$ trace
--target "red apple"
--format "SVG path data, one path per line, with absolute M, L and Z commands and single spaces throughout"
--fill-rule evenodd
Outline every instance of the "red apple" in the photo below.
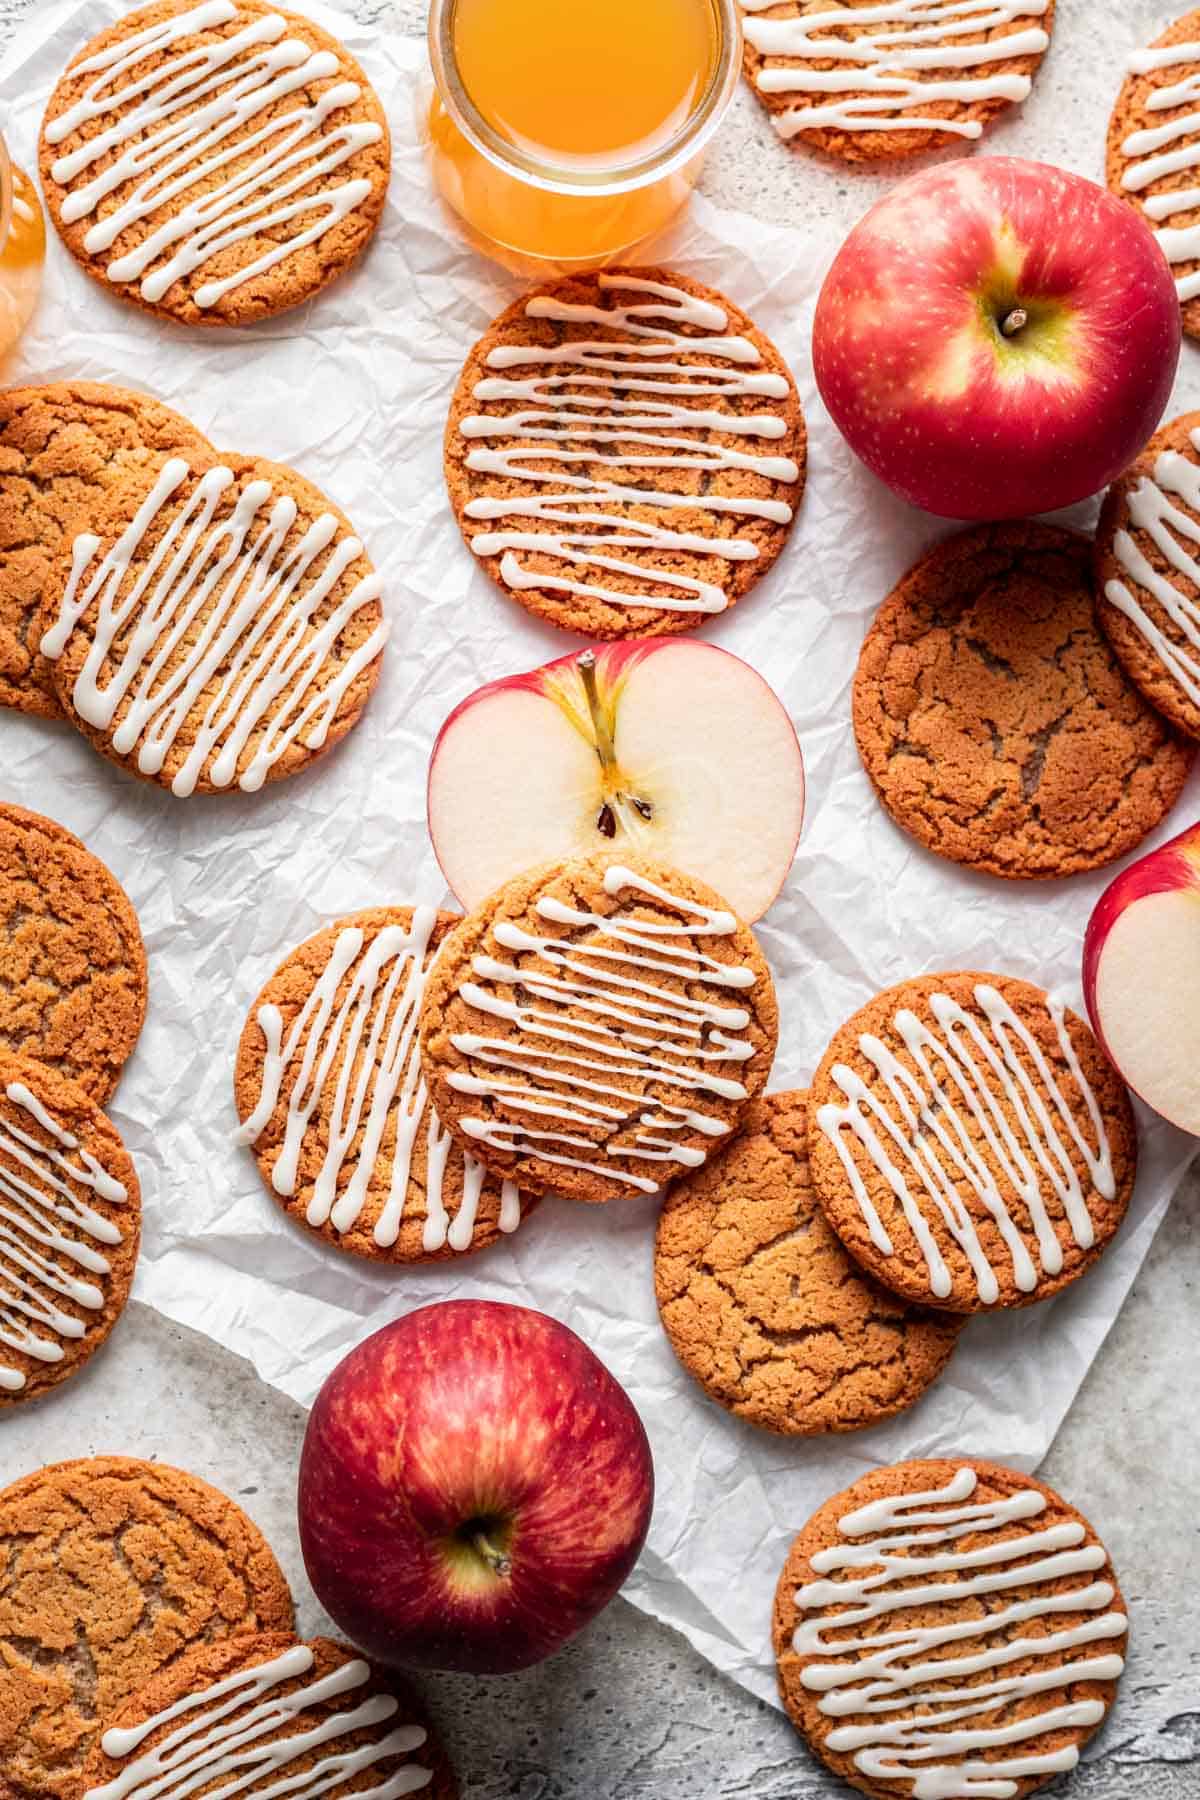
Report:
M 1160 1115 L 1192 1134 L 1200 1137 L 1200 821 L 1124 870 L 1107 888 L 1094 908 L 1084 940 L 1083 980 L 1086 1003 L 1096 1035 L 1127 1084 Z
M 770 686 L 738 656 L 701 641 L 663 638 L 611 644 L 564 657 L 530 672 L 491 683 L 464 700 L 448 718 L 434 746 L 428 781 L 429 834 L 446 880 L 464 908 L 470 911 L 506 880 L 537 863 L 625 848 L 704 880 L 748 922 L 761 917 L 776 896 L 794 857 L 804 809 L 804 770 L 794 725 Z
M 422 1307 L 376 1333 L 348 1355 L 323 1386 L 310 1418 L 299 1472 L 299 1518 L 302 1549 L 312 1587 L 330 1615 L 368 1654 L 388 1662 L 476 1672 L 507 1672 L 536 1663 L 562 1645 L 612 1599 L 640 1555 L 653 1507 L 653 1469 L 647 1435 L 626 1392 L 574 1332 L 537 1311 L 483 1300 L 460 1300 Z
M 836 424 L 868 467 L 905 499 L 935 514 L 964 520 L 1021 517 L 1065 507 L 1102 489 L 1128 466 L 1154 432 L 1170 396 L 1182 338 L 1179 305 L 1170 266 L 1150 230 L 1134 209 L 1091 182 L 1053 166 L 1012 158 L 981 158 L 931 167 L 901 182 L 855 227 L 833 263 L 819 297 L 814 324 L 814 366 L 821 395 Z

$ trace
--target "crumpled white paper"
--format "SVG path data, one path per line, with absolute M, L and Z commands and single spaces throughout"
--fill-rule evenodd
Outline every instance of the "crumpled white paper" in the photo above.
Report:
M 397 163 L 384 225 L 365 262 L 310 307 L 251 330 L 209 333 L 164 327 L 105 296 L 52 240 L 43 305 L 8 379 L 94 378 L 150 389 L 187 414 L 220 446 L 292 462 L 347 510 L 383 577 L 392 630 L 381 686 L 358 730 L 310 773 L 260 793 L 181 801 L 115 770 L 68 727 L 0 713 L 5 796 L 50 814 L 81 835 L 126 884 L 143 924 L 151 970 L 149 1022 L 111 1110 L 138 1164 L 146 1204 L 137 1297 L 249 1358 L 263 1378 L 305 1404 L 352 1344 L 410 1307 L 452 1296 L 480 1295 L 533 1305 L 572 1325 L 629 1388 L 653 1439 L 659 1490 L 649 1546 L 626 1591 L 750 1691 L 776 1701 L 768 1632 L 771 1595 L 790 1537 L 820 1502 L 872 1465 L 916 1455 L 974 1453 L 1031 1468 L 1041 1459 L 1129 1289 L 1194 1146 L 1144 1114 L 1141 1175 L 1128 1222 L 1096 1271 L 1056 1302 L 971 1323 L 944 1379 L 906 1416 L 851 1437 L 786 1443 L 744 1426 L 707 1400 L 677 1365 L 658 1324 L 651 1283 L 653 1201 L 595 1208 L 548 1201 L 516 1237 L 475 1260 L 397 1274 L 333 1255 L 288 1223 L 262 1187 L 250 1154 L 233 1146 L 232 1060 L 247 1008 L 278 961 L 305 936 L 341 913 L 376 904 L 449 903 L 424 828 L 427 755 L 447 711 L 480 683 L 562 654 L 572 640 L 534 622 L 475 569 L 445 499 L 440 448 L 448 401 L 466 351 L 518 287 L 465 247 L 432 198 L 415 129 L 422 46 L 304 1 L 365 63 L 393 122 Z M 784 893 L 758 931 L 781 993 L 782 1035 L 773 1086 L 803 1085 L 836 1027 L 877 989 L 912 974 L 957 966 L 1001 970 L 1053 987 L 1078 1006 L 1081 932 L 1106 875 L 1047 885 L 991 882 L 926 855 L 893 827 L 874 799 L 853 745 L 848 690 L 865 625 L 897 577 L 940 528 L 891 497 L 858 467 L 825 416 L 813 389 L 809 353 L 812 302 L 836 244 L 698 202 L 655 255 L 730 293 L 776 341 L 798 376 L 811 432 L 810 482 L 793 540 L 779 564 L 735 614 L 704 629 L 766 674 L 795 718 L 806 758 L 810 803 L 799 855 Z M 124 9 L 116 0 L 43 6 L 0 70 L 14 157 L 32 168 L 41 109 L 67 56 Z M 1195 810 L 1194 788 L 1159 837 L 1181 828 Z

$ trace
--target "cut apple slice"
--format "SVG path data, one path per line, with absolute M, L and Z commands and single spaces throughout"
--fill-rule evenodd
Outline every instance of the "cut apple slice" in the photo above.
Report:
M 779 891 L 795 853 L 803 817 L 805 773 L 792 721 L 769 685 L 741 659 L 715 646 L 693 640 L 661 638 L 598 647 L 481 688 L 450 715 L 435 744 L 429 772 L 428 811 L 431 840 L 446 881 L 468 911 L 507 880 L 540 862 L 627 848 L 705 881 L 748 922 L 761 917 Z
M 1125 870 L 1103 893 L 1092 914 L 1085 940 L 1083 977 L 1086 1003 L 1097 1035 L 1127 1084 L 1160 1115 L 1193 1135 L 1200 1136 L 1200 827 L 1200 822 Z

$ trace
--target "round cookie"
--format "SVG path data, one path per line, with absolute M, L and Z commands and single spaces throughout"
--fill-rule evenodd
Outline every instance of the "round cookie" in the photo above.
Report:
M 76 1373 L 103 1343 L 123 1311 L 133 1279 L 140 1241 L 140 1190 L 134 1167 L 114 1126 L 76 1083 L 41 1065 L 0 1051 L 0 1409 L 41 1395 Z
M 241 1035 L 234 1078 L 241 1141 L 252 1146 L 263 1180 L 287 1213 L 336 1248 L 393 1264 L 435 1260 L 486 1247 L 517 1228 L 535 1200 L 523 1198 L 512 1181 L 499 1181 L 449 1137 L 430 1105 L 421 1075 L 417 1027 L 422 996 L 439 946 L 459 916 L 427 909 L 381 908 L 350 915 L 307 940 L 282 963 L 260 994 Z
M 1038 987 L 1012 977 L 955 971 L 915 978 L 880 993 L 841 1027 L 826 1052 L 810 1089 L 812 1178 L 828 1221 L 856 1260 L 893 1291 L 913 1301 L 965 1312 L 1024 1305 L 1049 1297 L 1082 1275 L 1101 1254 L 1121 1224 L 1133 1189 L 1137 1159 L 1136 1129 L 1126 1089 L 1086 1024 Z
M 907 157 L 977 139 L 996 117 L 1026 97 L 1050 40 L 1056 0 L 1000 0 L 974 9 L 979 17 L 966 21 L 960 0 L 853 0 L 835 10 L 829 0 L 742 0 L 746 77 L 780 136 L 850 163 Z
M 98 383 L 69 381 L 0 391 L 0 704 L 46 718 L 62 716 L 49 666 L 38 650 L 40 606 L 48 574 L 77 513 L 89 511 L 112 485 L 166 454 L 208 454 L 208 441 L 185 419 L 148 395 Z
M 895 822 L 929 850 L 976 870 L 1010 879 L 1061 877 L 1095 869 L 1125 854 L 1162 821 L 1181 793 L 1194 756 L 1128 682 L 1097 624 L 1088 539 L 1058 528 L 1022 522 L 974 528 L 942 540 L 908 572 L 881 607 L 864 640 L 853 688 L 854 727 L 862 761 L 884 806 Z
M 1142 695 L 1178 730 L 1194 742 L 1200 734 L 1200 412 L 1185 414 L 1163 426 L 1123 477 L 1108 492 L 1096 533 L 1096 567 L 1099 621 L 1124 670 Z
M 183 1800 L 192 1793 L 234 1790 L 248 1800 L 293 1791 L 327 1800 L 352 1800 L 353 1795 L 397 1796 L 417 1792 L 426 1800 L 457 1800 L 459 1787 L 418 1696 L 398 1674 L 372 1665 L 347 1646 L 323 1637 L 301 1645 L 288 1636 L 263 1634 L 202 1645 L 151 1680 L 130 1703 L 104 1721 L 105 1728 L 86 1765 L 80 1785 L 81 1800 L 94 1800 L 117 1783 L 125 1800 Z
M 1127 200 L 1144 216 L 1172 265 L 1180 298 L 1184 331 L 1200 337 L 1200 199 L 1197 195 L 1197 171 L 1200 167 L 1200 126 L 1197 122 L 1196 100 L 1200 70 L 1200 9 L 1193 9 L 1170 25 L 1149 47 L 1133 53 L 1109 123 L 1106 157 L 1107 184 L 1113 193 Z
M 41 651 L 51 660 L 56 693 L 67 715 L 104 756 L 183 797 L 238 787 L 247 791 L 298 772 L 342 739 L 358 721 L 377 682 L 386 635 L 378 579 L 346 517 L 295 470 L 259 459 L 214 453 L 170 458 L 100 497 L 74 541 L 56 560 L 43 599 Z
M 778 352 L 753 322 L 716 291 L 661 267 L 581 274 L 539 290 L 506 310 L 471 351 L 453 398 L 445 440 L 445 468 L 452 506 L 468 544 L 493 580 L 530 611 L 555 625 L 598 639 L 675 634 L 735 605 L 775 563 L 802 499 L 807 439 L 795 382 Z
M 699 1167 L 721 1139 L 739 1127 L 747 1104 L 765 1087 L 777 1043 L 778 1015 L 771 974 L 751 931 L 702 882 L 645 861 L 599 856 L 545 866 L 512 879 L 449 933 L 429 980 L 420 1019 L 422 1065 L 434 1106 L 451 1133 L 497 1174 L 537 1194 L 551 1189 L 575 1200 L 601 1202 L 659 1190 L 684 1169 Z
M 336 40 L 303 15 L 281 12 L 264 0 L 156 0 L 101 31 L 75 57 L 51 96 L 42 128 L 39 168 L 48 209 L 64 243 L 85 271 L 110 291 L 161 317 L 192 325 L 245 325 L 311 299 L 362 254 L 382 215 L 390 172 L 390 143 L 385 114 L 359 66 Z
M 876 1800 L 910 1800 L 916 1793 L 1027 1795 L 1077 1764 L 1081 1748 L 1104 1721 L 1123 1671 L 1128 1619 L 1108 1554 L 1087 1520 L 1045 1484 L 1016 1471 L 967 1458 L 915 1461 L 873 1470 L 823 1505 L 795 1538 L 778 1585 L 773 1616 L 773 1639 L 783 1706 L 816 1755 L 840 1778 Z
M 16 806 L 0 804 L 0 1048 L 37 1061 L 74 1081 L 99 1105 L 110 1097 L 141 1032 L 147 1001 L 147 962 L 137 917 L 125 892 L 106 867 L 60 824 Z
M 911 1306 L 870 1279 L 851 1261 L 820 1210 L 808 1174 L 808 1092 L 768 1094 L 748 1107 L 739 1136 L 698 1171 L 675 1184 L 664 1204 L 656 1237 L 655 1284 L 660 1316 L 677 1358 L 713 1399 L 752 1424 L 781 1434 L 806 1435 L 859 1429 L 893 1416 L 913 1404 L 944 1369 L 965 1320 L 947 1312 Z
M 105 1720 L 118 1715 L 137 1692 L 190 1648 L 247 1632 L 291 1633 L 292 1600 L 281 1571 L 260 1532 L 233 1501 L 193 1476 L 162 1465 L 119 1457 L 101 1457 L 44 1467 L 0 1492 L 0 1540 L 8 1546 L 7 1562 L 0 1566 L 0 1800 L 78 1800 L 80 1779 Z

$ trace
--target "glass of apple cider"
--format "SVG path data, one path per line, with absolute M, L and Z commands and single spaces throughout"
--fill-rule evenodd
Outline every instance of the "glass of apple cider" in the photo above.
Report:
M 33 313 L 39 292 L 45 255 L 45 225 L 39 197 L 31 180 L 11 163 L 4 141 L 0 136 L 0 358 L 6 355 L 15 345 Z
M 430 53 L 436 87 L 427 124 L 435 178 L 440 193 L 484 247 L 518 265 L 585 266 L 610 260 L 662 228 L 688 199 L 703 154 L 736 86 L 741 50 L 737 0 L 432 0 L 429 22 Z

